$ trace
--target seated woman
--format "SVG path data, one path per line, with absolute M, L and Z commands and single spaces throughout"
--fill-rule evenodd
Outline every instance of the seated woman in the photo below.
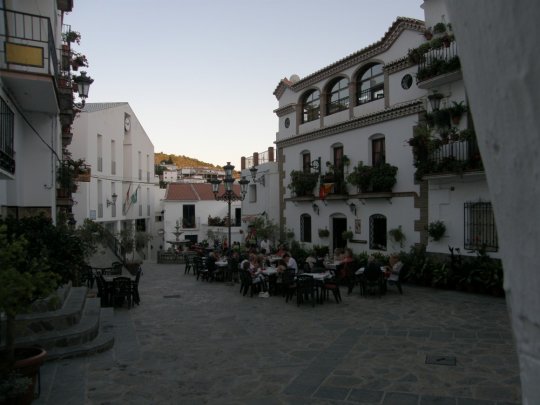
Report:
M 259 297 L 268 298 L 269 296 L 267 284 L 266 279 L 262 271 L 263 269 L 264 257 L 261 255 L 258 256 L 254 254 L 250 254 L 249 267 L 249 271 L 252 278 L 252 282 L 256 284 L 260 282 L 261 288 L 259 295 Z
M 399 255 L 394 253 L 390 256 L 389 261 L 389 265 L 384 267 L 386 267 L 385 272 L 385 278 L 389 280 L 390 281 L 397 281 L 399 278 L 399 274 L 403 266 L 403 263 L 399 260 Z

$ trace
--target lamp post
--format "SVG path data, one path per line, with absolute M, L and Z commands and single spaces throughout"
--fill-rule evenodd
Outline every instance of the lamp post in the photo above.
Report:
M 234 201 L 243 201 L 247 191 L 247 186 L 249 182 L 244 176 L 239 182 L 241 189 L 240 195 L 236 194 L 233 189 L 233 184 L 235 180 L 232 175 L 234 167 L 229 161 L 224 167 L 225 173 L 225 178 L 223 179 L 224 187 L 224 192 L 220 195 L 218 195 L 220 180 L 218 179 L 214 179 L 209 182 L 212 184 L 212 190 L 217 201 L 226 201 L 228 205 L 228 254 L 230 257 L 231 249 L 231 203 Z

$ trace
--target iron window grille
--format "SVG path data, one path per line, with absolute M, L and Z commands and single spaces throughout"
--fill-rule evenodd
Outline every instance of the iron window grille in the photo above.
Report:
M 4 100 L 0 97 L 0 168 L 11 174 L 15 174 L 14 134 L 14 114 Z
M 485 249 L 487 251 L 498 251 L 498 239 L 494 215 L 492 208 L 491 202 L 464 202 L 464 248 L 471 250 Z
M 357 101 L 358 105 L 364 104 L 384 97 L 384 81 L 383 64 L 375 64 L 368 68 L 362 75 L 358 83 L 357 94 L 358 92 Z

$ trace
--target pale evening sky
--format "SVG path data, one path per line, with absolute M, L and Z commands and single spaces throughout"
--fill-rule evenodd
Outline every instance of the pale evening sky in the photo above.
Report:
M 303 77 L 379 40 L 398 16 L 423 19 L 422 0 L 165 0 L 75 0 L 73 12 L 67 15 L 64 22 L 82 35 L 80 47 L 74 43 L 73 50 L 87 55 L 90 67 L 85 69 L 94 80 L 87 102 L 128 102 L 154 145 L 155 151 L 187 156 L 221 166 L 229 161 L 239 169 L 241 157 L 264 151 L 273 144 L 278 127 L 277 117 L 273 112 L 279 105 L 272 93 L 281 79 L 296 74 Z

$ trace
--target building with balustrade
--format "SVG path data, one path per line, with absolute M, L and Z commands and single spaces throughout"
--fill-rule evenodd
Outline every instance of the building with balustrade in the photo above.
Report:
M 86 181 L 89 168 L 85 167 L 79 174 L 72 165 L 66 150 L 72 139 L 71 125 L 80 103 L 75 103 L 76 98 L 84 99 L 88 94 L 88 86 L 82 91 L 78 84 L 80 78 L 85 78 L 87 85 L 92 80 L 83 72 L 78 75 L 74 71 L 77 63 L 87 64 L 86 60 L 76 59 L 75 42 L 80 41 L 80 34 L 64 23 L 65 13 L 73 11 L 73 1 L 44 0 L 39 2 L 21 1 L 5 1 L 0 8 L 0 115 L 0 214 L 20 217 L 43 213 L 56 221 L 59 214 L 72 222 L 72 207 L 74 203 L 72 193 L 75 183 Z
M 426 0 L 423 5 L 427 21 L 398 17 L 380 40 L 303 78 L 293 75 L 280 81 L 274 92 L 279 104 L 275 111 L 279 122 L 276 144 L 279 178 L 279 221 L 283 230 L 292 231 L 296 239 L 307 245 L 328 245 L 331 249 L 348 246 L 356 252 L 393 252 L 418 244 L 425 244 L 431 253 L 449 253 L 448 246 L 459 248 L 464 255 L 485 247 L 497 257 L 497 236 L 483 166 L 476 142 L 471 116 L 468 112 L 466 91 L 461 76 L 458 51 L 442 0 Z

